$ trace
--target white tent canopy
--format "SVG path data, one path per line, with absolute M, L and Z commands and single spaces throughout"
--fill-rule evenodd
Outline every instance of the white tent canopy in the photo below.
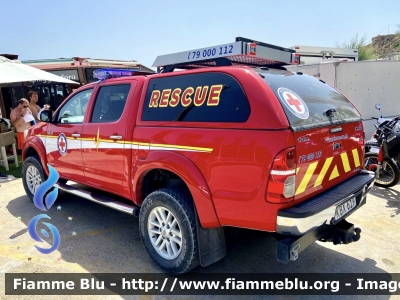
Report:
M 0 55 L 0 84 L 12 83 L 16 82 L 39 81 L 47 81 L 52 82 L 74 84 L 78 84 L 78 83 L 68 79 L 53 74 L 30 66 L 23 64 L 18 60 L 10 60 Z

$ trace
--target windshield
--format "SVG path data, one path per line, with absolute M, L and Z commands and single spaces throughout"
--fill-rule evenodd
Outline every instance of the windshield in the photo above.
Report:
M 314 77 L 302 74 L 298 74 L 288 71 L 272 70 L 266 71 L 262 70 L 260 74 L 273 91 L 283 107 L 292 129 L 296 131 L 350 122 L 361 121 L 361 116 L 353 105 L 336 90 Z

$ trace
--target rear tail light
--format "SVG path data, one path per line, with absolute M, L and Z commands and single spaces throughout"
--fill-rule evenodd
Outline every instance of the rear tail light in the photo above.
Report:
M 277 154 L 273 162 L 270 173 L 267 189 L 266 196 L 266 201 L 273 203 L 284 203 L 292 201 L 294 199 L 295 189 L 295 176 L 296 172 L 295 157 L 295 148 L 291 147 L 284 150 Z

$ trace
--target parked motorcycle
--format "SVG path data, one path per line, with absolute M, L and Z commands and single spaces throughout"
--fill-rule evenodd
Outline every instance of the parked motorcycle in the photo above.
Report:
M 374 138 L 376 131 L 372 134 L 372 135 L 370 140 L 366 141 L 365 144 L 365 153 L 372 152 L 378 153 L 379 151 L 379 146 L 378 141 Z M 377 125 L 381 124 L 385 121 L 390 121 L 393 119 L 391 118 L 384 118 L 381 113 L 381 115 L 379 118 L 373 117 L 371 118 L 377 120 Z M 400 123 L 398 122 L 397 122 L 394 128 L 395 133 L 396 132 L 400 132 Z M 395 158 L 398 167 L 400 168 L 400 158 Z M 375 108 L 380 111 L 381 107 L 381 105 L 376 103 Z
M 400 117 L 396 117 L 391 119 L 386 119 L 380 118 L 374 118 L 378 122 L 373 125 L 377 128 L 373 136 L 373 140 L 368 141 L 365 146 L 366 152 L 364 158 L 364 162 L 366 170 L 374 171 L 376 175 L 375 178 L 375 183 L 380 186 L 387 187 L 391 187 L 397 184 L 400 180 L 400 170 L 396 161 L 400 161 L 400 134 L 397 130 Z M 377 104 L 375 107 L 380 110 L 380 104 Z

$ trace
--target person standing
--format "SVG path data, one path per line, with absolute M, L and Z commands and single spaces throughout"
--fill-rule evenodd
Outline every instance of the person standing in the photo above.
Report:
M 37 123 L 41 121 L 38 119 L 38 112 L 42 109 L 37 105 L 38 99 L 38 94 L 34 91 L 30 91 L 28 94 L 30 100 L 29 107 L 31 112 L 35 119 L 36 123 Z
M 32 114 L 32 113 L 29 108 L 29 103 L 27 99 L 23 98 L 22 98 L 18 101 L 19 105 L 11 111 L 10 116 L 11 121 L 17 132 L 17 139 L 18 149 L 22 149 L 22 145 L 24 141 L 24 131 L 30 128 L 31 127 L 31 123 L 29 122 L 25 122 L 24 117 L 28 114 Z

